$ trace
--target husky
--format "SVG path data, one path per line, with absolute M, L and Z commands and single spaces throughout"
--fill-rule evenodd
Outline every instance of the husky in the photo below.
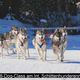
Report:
M 17 33 L 17 28 L 16 27 L 12 27 L 11 31 L 10 32 L 6 32 L 6 33 L 0 35 L 0 44 L 1 50 L 0 55 L 3 56 L 3 49 L 6 49 L 9 56 L 9 49 L 14 43 L 15 45 L 15 37 L 14 39 L 15 31 Z M 14 54 L 14 50 L 12 48 L 13 52 Z M 14 30 L 14 34 L 13 32 Z M 15 30 L 15 29 L 16 29 L 16 30 Z
M 27 59 L 25 58 L 29 57 L 28 42 L 28 35 L 25 29 L 20 28 L 18 32 L 18 34 L 16 38 L 16 42 L 15 46 L 16 44 L 17 57 L 19 59 Z M 27 51 L 27 56 L 26 54 Z
M 39 59 L 43 61 L 47 60 L 46 59 L 46 47 L 45 34 L 44 35 L 43 31 L 37 30 L 35 38 L 32 40 L 32 42 L 39 55 Z
M 56 55 L 57 56 L 57 60 L 60 60 L 62 62 L 64 58 L 64 53 L 66 49 L 67 45 L 67 32 L 65 28 L 61 28 L 56 30 L 55 31 L 54 33 L 50 35 L 50 37 L 52 40 L 52 45 L 53 51 Z

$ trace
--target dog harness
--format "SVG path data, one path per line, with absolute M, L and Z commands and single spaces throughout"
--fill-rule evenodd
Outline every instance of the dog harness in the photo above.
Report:
M 44 44 L 38 44 L 41 49 L 43 45 Z
M 39 44 L 38 42 L 38 44 L 41 49 L 43 45 L 46 44 L 45 39 L 42 38 L 41 41 L 42 44 Z
M 45 43 L 46 43 L 44 38 L 44 34 L 39 34 L 41 35 L 37 34 L 36 35 L 35 39 L 37 44 L 38 44 L 41 49 L 42 47 Z

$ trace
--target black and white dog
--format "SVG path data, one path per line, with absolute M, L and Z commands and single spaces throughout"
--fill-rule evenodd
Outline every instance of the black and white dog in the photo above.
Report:
M 6 32 L 6 33 L 0 35 L 0 44 L 1 50 L 0 55 L 3 56 L 3 49 L 6 49 L 8 54 L 9 54 L 9 48 L 13 45 L 15 44 L 15 37 L 14 37 L 17 33 L 18 32 L 16 27 L 15 26 L 13 27 L 12 28 L 10 32 Z M 13 34 L 13 32 L 14 32 L 14 33 Z M 14 50 L 13 49 L 13 51 L 14 51 Z
M 65 50 L 67 45 L 67 33 L 66 28 L 62 28 L 55 30 L 55 32 L 54 33 L 50 35 L 50 37 L 52 40 L 52 45 L 53 51 L 56 55 L 57 56 L 57 60 L 63 61 L 64 55 Z

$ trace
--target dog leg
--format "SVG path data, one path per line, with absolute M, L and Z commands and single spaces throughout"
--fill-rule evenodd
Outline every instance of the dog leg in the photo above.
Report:
M 44 60 L 44 53 L 42 49 L 40 49 L 40 57 L 43 62 Z
M 20 53 L 17 53 L 17 59 L 20 59 Z
M 61 62 L 63 62 L 64 57 L 64 53 L 66 49 L 67 45 L 67 41 L 65 41 L 61 46 L 60 52 L 61 50 L 60 54 L 61 52 Z
M 41 55 L 40 51 L 41 51 L 38 45 L 35 43 L 35 48 L 38 54 L 39 58 L 37 59 L 41 60 Z
M 48 51 L 44 51 L 44 55 L 43 56 L 45 62 L 46 60 L 46 52 Z
M 30 57 L 28 45 L 28 40 L 24 43 L 24 47 L 26 51 L 25 50 L 26 54 L 26 58 L 29 58 Z
M 42 48 L 41 54 L 43 62 L 44 61 L 46 60 L 46 50 L 43 50 Z
M 60 61 L 63 62 L 64 56 L 63 57 L 63 52 L 61 52 L 61 57 Z
M 42 56 L 42 60 L 45 61 L 46 59 L 46 55 L 45 57 L 46 52 L 44 51 Z
M 16 49 L 17 55 L 17 59 L 20 59 L 20 52 L 18 48 Z
M 39 56 L 39 60 L 42 60 L 42 53 L 41 48 L 36 48 L 37 51 Z
M 38 49 L 39 59 L 40 60 L 42 60 L 41 49 Z
M 23 59 L 26 59 L 26 49 L 23 49 Z
M 26 59 L 26 48 L 22 46 L 18 47 L 20 48 L 20 53 L 19 51 L 21 59 Z
M 12 51 L 12 54 L 16 54 L 16 50 L 14 50 L 14 48 L 9 49 Z
M 60 47 L 60 61 L 63 62 L 64 56 L 64 45 L 63 43 Z
M 7 48 L 7 55 L 9 55 L 9 48 Z
M 47 49 L 45 44 L 43 47 L 43 56 L 44 62 L 46 59 L 46 57 Z
M 28 59 L 30 56 L 28 47 L 26 50 L 27 56 Z
M 0 56 L 3 57 L 3 47 L 1 47 L 1 51 Z
M 53 49 L 54 56 L 56 61 L 60 61 L 60 54 L 58 50 L 57 49 Z

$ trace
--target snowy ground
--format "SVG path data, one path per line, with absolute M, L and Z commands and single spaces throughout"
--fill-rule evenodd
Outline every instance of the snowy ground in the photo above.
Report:
M 29 49 L 30 54 L 30 58 L 26 60 L 21 59 L 17 59 L 16 54 L 12 54 L 10 50 L 10 55 L 7 55 L 6 51 L 4 49 L 4 56 L 2 59 L 0 56 L 0 73 L 21 73 L 21 72 L 28 73 L 79 73 L 80 71 L 80 50 L 67 50 L 64 55 L 64 61 L 63 63 L 59 62 L 56 61 L 52 50 L 50 49 L 48 49 L 47 54 L 47 60 L 44 62 L 40 61 L 38 58 L 38 54 L 37 54 L 35 49 Z

